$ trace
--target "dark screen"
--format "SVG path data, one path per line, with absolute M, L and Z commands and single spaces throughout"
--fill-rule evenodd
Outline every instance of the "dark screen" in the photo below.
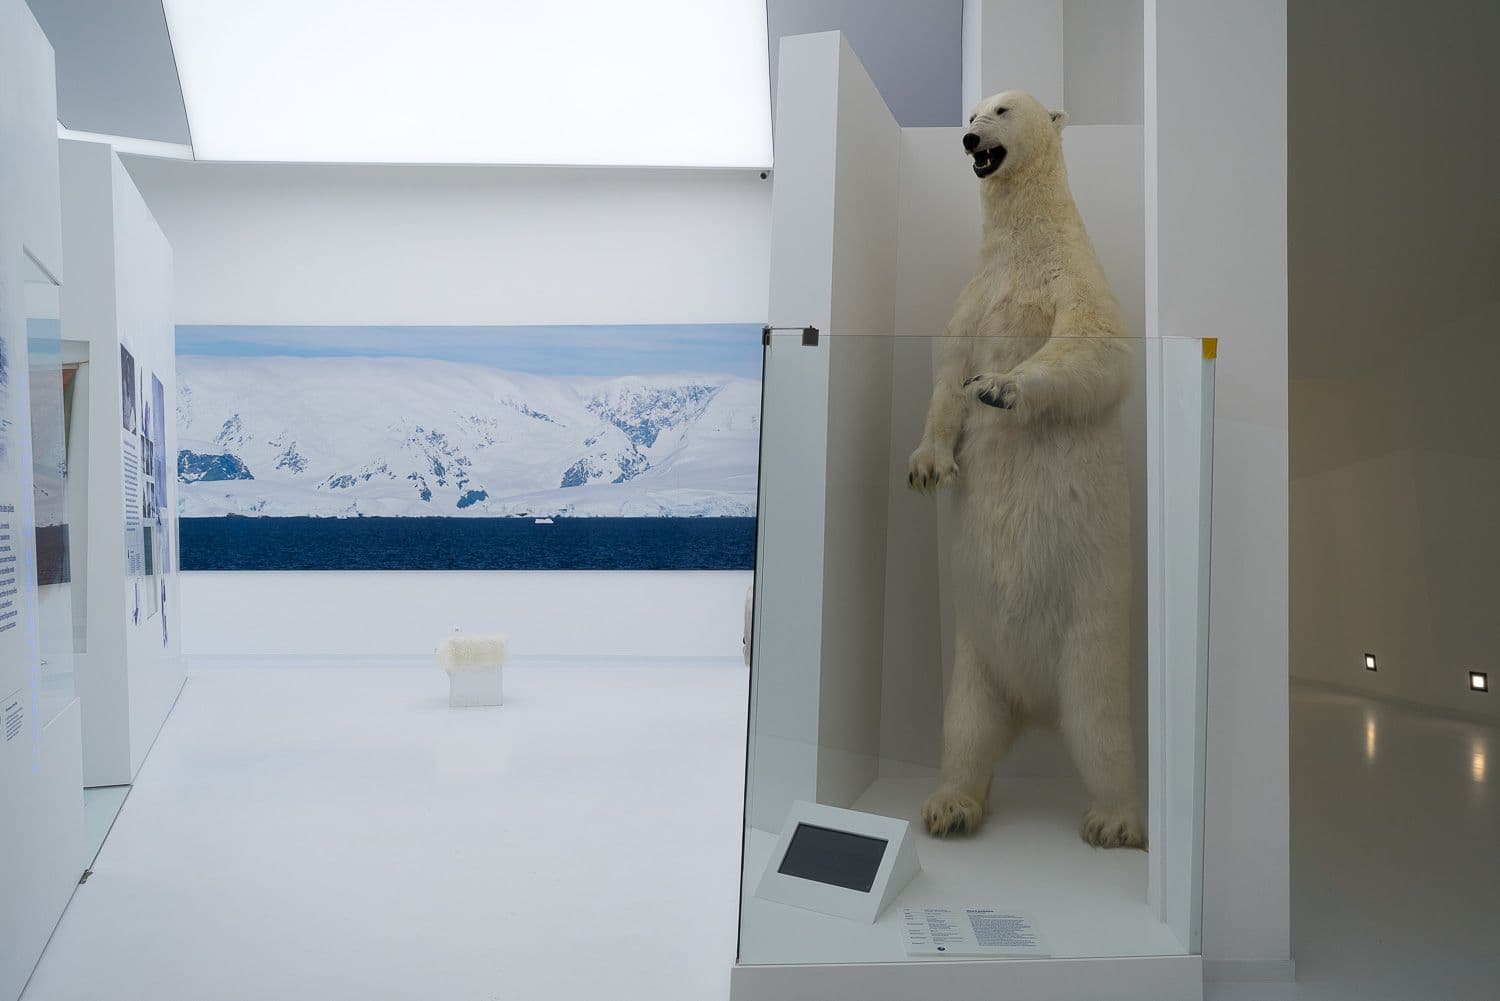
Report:
M 778 869 L 779 873 L 862 892 L 870 892 L 888 843 L 882 839 L 799 823 Z

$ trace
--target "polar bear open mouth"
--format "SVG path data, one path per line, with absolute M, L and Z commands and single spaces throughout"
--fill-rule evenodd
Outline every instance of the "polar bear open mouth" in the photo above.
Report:
M 997 144 L 987 149 L 975 150 L 971 153 L 973 161 L 973 170 L 976 176 L 981 179 L 986 178 L 1000 167 L 1007 153 L 1006 149 L 1003 145 Z

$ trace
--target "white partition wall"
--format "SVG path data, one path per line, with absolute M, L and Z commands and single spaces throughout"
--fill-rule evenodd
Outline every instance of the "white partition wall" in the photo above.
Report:
M 777 171 L 773 199 L 770 317 L 772 327 L 817 328 L 816 345 L 778 343 L 774 350 L 792 352 L 796 379 L 769 390 L 762 418 L 768 438 L 785 432 L 800 442 L 796 461 L 804 476 L 762 483 L 761 534 L 804 539 L 795 556 L 762 563 L 759 616 L 785 624 L 762 637 L 768 674 L 754 681 L 767 696 L 758 700 L 759 753 L 775 755 L 786 765 L 766 774 L 806 776 L 807 786 L 755 785 L 748 791 L 752 823 L 763 830 L 779 830 L 787 807 L 798 798 L 848 806 L 879 772 L 881 634 L 863 625 L 880 620 L 884 609 L 883 567 L 886 529 L 884 435 L 850 436 L 844 427 L 889 423 L 890 359 L 832 353 L 828 339 L 850 335 L 888 336 L 894 331 L 895 218 L 901 131 L 841 34 L 830 32 L 788 38 L 782 45 L 778 93 L 789 97 L 776 118 Z M 880 442 L 879 457 L 828 448 L 830 441 Z M 803 422 L 808 399 L 826 401 L 814 409 L 816 426 L 781 427 L 785 421 Z M 828 519 L 827 512 L 848 512 L 855 497 L 875 497 L 876 503 L 858 505 L 859 516 Z
M 63 279 L 58 201 L 55 91 L 52 50 L 23 0 L 0 0 L 0 1000 L 17 998 L 78 881 L 84 862 L 78 701 L 68 696 L 50 701 L 43 689 L 38 638 L 34 500 L 30 427 L 25 292 L 28 280 L 50 285 Z
M 71 269 L 63 301 L 64 348 L 87 353 L 87 540 L 80 555 L 87 581 L 86 644 L 76 657 L 76 677 L 83 715 L 84 780 L 89 787 L 131 783 L 185 680 L 180 653 L 180 599 L 176 532 L 175 413 L 176 406 L 172 250 L 118 158 L 109 145 L 75 141 L 61 142 L 64 238 Z

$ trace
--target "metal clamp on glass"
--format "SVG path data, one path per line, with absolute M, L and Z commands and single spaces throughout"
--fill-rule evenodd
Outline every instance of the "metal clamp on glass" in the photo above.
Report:
M 803 346 L 817 346 L 819 339 L 819 329 L 813 326 L 797 327 L 778 327 L 767 325 L 762 330 L 763 346 L 769 346 L 771 341 L 771 334 L 775 331 L 786 331 L 801 330 Z

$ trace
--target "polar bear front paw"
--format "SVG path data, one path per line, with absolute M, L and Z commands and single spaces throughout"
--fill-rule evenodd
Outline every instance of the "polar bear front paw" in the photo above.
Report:
M 958 476 L 959 471 L 951 451 L 928 444 L 923 444 L 916 449 L 910 458 L 908 481 L 910 487 L 920 492 L 926 492 L 939 486 L 951 484 Z
M 1083 818 L 1080 833 L 1083 840 L 1094 847 L 1108 849 L 1124 847 L 1146 850 L 1147 844 L 1146 835 L 1137 810 L 1132 808 L 1105 807 L 1094 803 L 1086 811 Z
M 950 834 L 963 834 L 976 832 L 983 821 L 984 807 L 976 798 L 957 791 L 944 788 L 937 791 L 927 800 L 922 812 L 923 821 L 928 832 L 934 836 L 945 837 Z
M 1005 410 L 1015 410 L 1020 396 L 1020 384 L 1015 378 L 1007 375 L 979 374 L 971 377 L 964 383 L 965 391 L 973 398 L 984 405 Z

